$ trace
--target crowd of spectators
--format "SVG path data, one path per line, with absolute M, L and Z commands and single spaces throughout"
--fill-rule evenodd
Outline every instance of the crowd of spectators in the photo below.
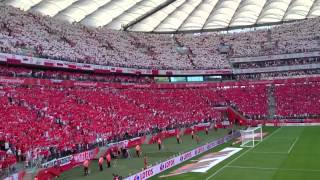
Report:
M 213 106 L 220 104 L 231 104 L 239 110 L 247 118 L 266 117 L 268 112 L 267 87 L 262 85 L 210 88 L 158 89 L 118 89 L 107 87 L 101 88 L 22 86 L 0 86 L 0 148 L 6 150 L 5 154 L 13 154 L 20 160 L 31 161 L 35 159 L 45 160 L 89 149 L 96 143 L 118 141 L 127 138 L 155 132 L 164 129 L 190 126 L 196 123 L 221 120 L 221 115 Z M 150 34 L 116 31 L 104 28 L 91 29 L 80 24 L 71 24 L 30 12 L 25 12 L 9 6 L 0 6 L 0 52 L 56 59 L 67 61 L 123 67 L 131 67 L 157 69 L 210 69 L 231 68 L 227 57 L 243 57 L 302 52 L 320 50 L 320 18 L 306 20 L 280 25 L 267 30 L 258 30 L 246 32 L 224 34 L 214 33 L 197 35 L 187 34 L 172 35 L 162 34 Z M 319 82 L 281 85 L 275 87 L 275 96 L 277 107 L 276 115 L 286 117 L 319 115 L 320 103 Z M 102 75 L 52 70 L 37 70 L 25 68 L 0 66 L 0 75 L 4 76 L 41 78 L 84 81 L 152 83 L 153 79 L 147 77 L 116 75 Z M 237 68 L 256 68 L 304 64 L 319 63 L 319 58 L 302 58 L 302 59 L 241 63 Z M 265 73 L 235 76 L 239 79 L 248 78 L 260 79 L 312 74 L 320 74 L 319 70 L 300 70 L 296 71 Z M 221 53 L 219 49 L 222 45 L 230 47 L 230 53 Z
M 30 87 L 18 86 L 2 86 L 0 92 L 1 109 L 0 114 L 0 142 L 7 143 L 10 150 L 15 153 L 21 152 L 22 159 L 29 161 L 36 159 L 49 159 L 53 157 L 59 156 L 89 148 L 94 143 L 117 141 L 127 138 L 152 133 L 159 130 L 170 129 L 180 127 L 188 127 L 197 123 L 221 120 L 221 114 L 214 109 L 214 104 L 235 102 L 241 110 L 247 114 L 266 113 L 264 108 L 258 108 L 257 104 L 261 103 L 266 100 L 263 88 L 234 89 L 216 90 L 208 88 L 164 89 L 125 89 L 103 88 L 80 88 L 48 87 L 34 86 Z M 256 102 L 249 104 L 243 102 L 249 99 Z M 231 96 L 234 92 L 237 95 Z
M 263 29 L 252 31 L 222 34 L 223 33 L 204 33 L 200 35 L 186 34 L 171 35 L 167 34 L 151 34 L 130 32 L 116 31 L 105 28 L 101 28 L 91 29 L 82 25 L 77 23 L 71 24 L 52 18 L 29 12 L 25 12 L 9 6 L 0 6 L 0 51 L 16 54 L 23 54 L 32 56 L 63 60 L 67 61 L 123 67 L 128 67 L 166 69 L 208 69 L 231 68 L 227 57 L 244 57 L 312 51 L 319 50 L 320 18 L 309 19 L 277 26 L 268 29 Z M 230 51 L 226 53 L 220 52 L 220 46 L 225 46 L 230 47 Z
M 320 82 L 301 82 L 302 83 L 276 85 L 275 89 L 275 97 L 277 106 L 277 110 L 276 115 L 282 117 L 288 117 L 305 118 L 314 116 L 319 117 L 320 101 L 320 95 L 319 91 L 320 87 Z
M 223 120 L 222 114 L 213 107 L 218 105 L 228 104 L 237 109 L 244 116 L 251 119 L 265 119 L 268 114 L 268 87 L 264 84 L 253 85 L 209 87 L 196 88 L 162 89 L 129 88 L 121 89 L 106 87 L 102 88 L 92 87 L 78 87 L 68 88 L 61 86 L 50 87 L 38 86 L 18 86 L 10 85 L 0 86 L 0 148 L 22 160 L 29 162 L 50 160 L 54 157 L 58 157 L 92 148 L 96 144 L 116 141 L 151 133 L 155 133 L 160 130 L 187 127 L 203 122 L 214 122 Z M 319 105 L 320 97 L 318 92 L 319 83 L 302 83 L 297 84 L 277 85 L 275 89 L 275 96 L 277 107 L 276 115 L 283 117 L 290 117 L 319 115 Z
M 58 70 L 44 70 L 32 68 L 18 67 L 0 65 L 0 76 L 23 77 L 41 78 L 46 79 L 72 80 L 79 81 L 89 81 L 108 82 L 131 83 L 153 83 L 155 82 L 153 78 L 154 77 L 129 75 L 102 74 L 98 74 L 90 72 L 85 73 L 83 72 L 81 73 Z

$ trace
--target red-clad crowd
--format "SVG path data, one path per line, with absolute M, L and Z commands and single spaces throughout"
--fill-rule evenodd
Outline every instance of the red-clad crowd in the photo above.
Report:
M 320 92 L 319 94 L 320 86 L 320 82 L 301 82 L 294 84 L 285 84 L 276 86 L 275 94 L 275 98 L 277 103 L 277 115 L 285 117 L 308 117 L 312 116 L 319 115 L 320 109 Z
M 156 132 L 160 129 L 173 129 L 179 127 L 187 127 L 198 123 L 219 120 L 223 119 L 221 113 L 214 108 L 220 105 L 231 105 L 236 108 L 248 118 L 257 116 L 266 117 L 268 110 L 267 84 L 243 85 L 226 85 L 225 86 L 213 87 L 166 89 L 129 88 L 119 89 L 108 87 L 101 88 L 93 87 L 78 87 L 68 88 L 60 86 L 53 87 L 37 86 L 16 86 L 10 85 L 0 86 L 0 148 L 22 160 L 30 162 L 36 159 L 43 160 L 48 160 L 53 157 L 59 157 L 92 148 L 93 144 L 104 142 L 118 141 L 123 139 Z M 320 96 L 318 92 L 320 84 L 315 82 L 305 82 L 301 79 L 301 83 L 291 83 L 275 86 L 275 96 L 277 108 L 277 116 L 292 117 L 308 114 L 310 116 L 320 114 L 319 108 Z
M 79 88 L 45 87 L 35 86 L 31 87 L 13 86 L 2 86 L 0 99 L 2 108 L 0 110 L 0 140 L 5 143 L 9 144 L 6 150 L 10 149 L 15 155 L 19 150 L 24 159 L 28 161 L 39 158 L 48 157 L 52 155 L 57 155 L 62 156 L 61 152 L 76 152 L 79 148 L 86 149 L 91 144 L 98 143 L 102 141 L 120 140 L 126 137 L 132 137 L 147 133 L 151 133 L 158 129 L 168 129 L 178 127 L 185 127 L 197 123 L 221 119 L 219 112 L 214 109 L 214 105 L 228 102 L 232 102 L 238 104 L 240 109 L 247 114 L 253 114 L 266 113 L 261 110 L 253 107 L 257 104 L 262 103 L 265 99 L 265 95 L 261 95 L 258 99 L 259 94 L 264 92 L 262 88 L 247 88 L 251 90 L 240 90 L 222 89 L 218 90 L 207 88 L 165 89 L 127 89 L 103 88 Z M 249 98 L 254 102 L 250 106 L 244 103 Z M 237 91 L 237 95 L 233 97 L 229 95 Z M 241 97 L 237 100 L 236 96 Z

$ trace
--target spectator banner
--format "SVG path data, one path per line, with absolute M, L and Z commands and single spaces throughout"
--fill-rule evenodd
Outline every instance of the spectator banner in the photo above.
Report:
M 232 139 L 240 136 L 239 132 L 234 133 L 236 134 L 226 136 L 217 140 L 211 142 L 205 145 L 199 147 L 191 151 L 182 154 L 178 156 L 165 161 L 160 163 L 145 170 L 137 173 L 126 178 L 124 179 L 127 180 L 143 180 L 147 179 L 164 171 L 179 164 L 196 156 L 211 149 L 215 147 L 231 140 Z
M 158 138 L 163 139 L 171 137 L 176 136 L 179 131 L 178 129 L 173 129 L 171 130 L 163 131 L 151 137 L 151 138 L 148 143 L 148 144 L 152 144 L 156 142 L 158 141 L 156 140 L 160 139 Z
M 118 142 L 112 143 L 110 143 L 107 145 L 109 149 L 118 148 L 118 147 L 121 148 L 127 148 L 136 147 L 134 146 L 142 144 L 145 139 L 145 136 L 141 137 L 136 137 L 131 139 Z
M 83 81 L 83 82 L 68 80 L 43 79 L 33 78 L 20 78 L 8 77 L 0 76 L 0 84 L 6 84 L 29 85 L 55 86 L 58 85 L 66 87 L 73 87 L 77 86 L 88 87 L 100 87 L 123 88 L 135 88 L 146 89 L 144 88 L 151 89 L 165 89 L 169 88 L 171 89 L 188 88 L 209 87 L 213 88 L 231 86 L 241 86 L 258 85 L 272 84 L 295 83 L 299 83 L 307 81 L 312 83 L 313 81 L 318 82 L 320 78 L 318 77 L 299 78 L 289 79 L 281 79 L 264 81 L 236 82 L 212 83 L 185 83 L 173 84 L 169 83 L 157 84 L 145 84 L 123 83 L 119 83 L 97 82 L 87 82 Z
M 66 62 L 68 61 L 53 60 L 40 58 L 23 56 L 4 53 L 0 53 L 0 61 L 17 64 L 25 64 L 38 66 L 55 67 L 69 69 L 73 69 L 90 71 L 101 72 L 107 72 L 133 74 L 137 74 L 154 75 L 164 75 L 168 74 L 175 75 L 207 75 L 220 74 L 218 75 L 225 74 L 232 74 L 232 69 L 223 69 L 201 70 L 161 70 L 155 69 L 151 70 L 147 69 L 125 68 L 121 67 L 114 67 L 98 65 L 80 63 Z
M 95 148 L 95 149 L 88 151 L 87 151 L 73 155 L 73 159 L 74 163 L 82 163 L 84 161 L 89 159 L 89 160 L 93 159 L 98 152 L 99 152 L 99 148 Z
M 71 155 L 69 156 L 63 157 L 58 159 L 54 159 L 48 162 L 42 164 L 41 167 L 44 168 L 48 168 L 56 166 L 61 166 L 65 165 L 70 164 L 73 158 L 73 156 Z
M 194 128 L 195 131 L 204 131 L 207 127 L 209 129 L 211 124 L 209 123 L 201 123 L 194 126 Z
M 86 160 L 89 159 L 94 159 L 96 155 L 99 151 L 98 147 L 97 149 L 96 147 L 95 149 L 87 151 L 73 155 L 68 156 L 56 159 L 54 159 L 48 162 L 42 164 L 41 167 L 44 168 L 49 168 L 57 166 L 58 167 L 62 167 L 71 164 L 77 164 L 81 163 Z

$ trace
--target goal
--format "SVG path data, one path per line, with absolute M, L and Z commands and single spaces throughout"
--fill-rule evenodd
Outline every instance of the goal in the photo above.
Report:
M 240 130 L 241 136 L 241 147 L 256 147 L 254 146 L 258 143 L 256 142 L 262 141 L 263 137 L 262 132 L 262 126 L 258 125 L 260 126 L 254 127 L 249 127 L 248 129 L 244 130 Z

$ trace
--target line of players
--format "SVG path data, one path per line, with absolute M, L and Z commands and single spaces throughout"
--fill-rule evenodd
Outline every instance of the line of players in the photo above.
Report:
M 84 176 L 88 176 L 89 174 L 89 170 L 90 162 L 89 160 L 85 160 L 83 163 L 84 171 Z M 111 168 L 111 162 L 112 158 L 110 152 L 108 152 L 106 156 L 106 161 L 108 169 L 109 168 Z M 142 149 L 140 145 L 138 143 L 135 148 L 137 157 L 140 158 L 142 153 Z M 103 171 L 104 156 L 101 156 L 98 161 L 99 170 L 102 171 Z M 192 129 L 191 134 L 191 138 L 196 140 L 197 144 L 199 144 L 201 140 L 199 136 L 194 134 L 194 132 Z M 180 133 L 177 133 L 176 136 L 177 145 L 182 143 L 182 140 L 180 136 Z M 161 138 L 158 138 L 157 142 L 159 152 L 162 148 L 162 142 Z M 144 157 L 144 169 L 147 169 L 148 165 L 148 160 L 146 154 Z M 114 175 L 114 180 L 122 179 L 118 176 L 118 175 Z M 205 131 L 206 135 L 208 135 L 208 128 L 206 128 Z

